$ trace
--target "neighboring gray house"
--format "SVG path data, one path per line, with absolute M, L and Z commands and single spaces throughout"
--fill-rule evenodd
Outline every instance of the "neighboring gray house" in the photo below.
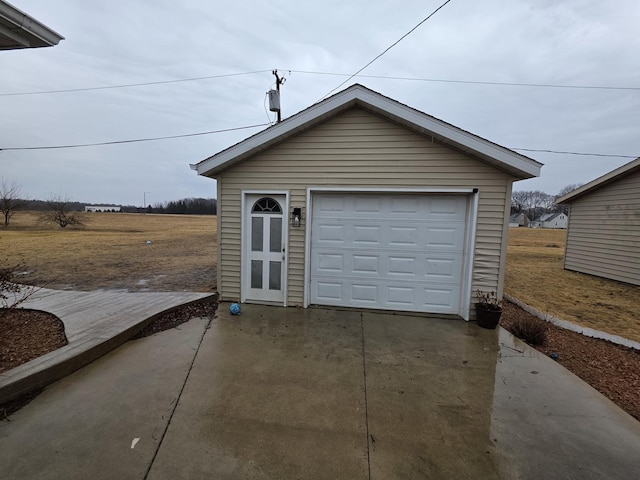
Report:
M 536 228 L 566 229 L 568 224 L 568 216 L 564 213 L 558 212 L 556 213 L 552 213 L 544 214 L 539 217 L 531 222 L 529 226 Z
M 200 174 L 218 180 L 218 288 L 221 300 L 292 306 L 323 305 L 448 314 L 468 319 L 474 316 L 474 292 L 479 288 L 502 296 L 512 182 L 538 176 L 542 164 L 356 84 L 192 166 Z
M 515 213 L 517 214 L 512 214 L 509 219 L 509 227 L 528 227 L 530 222 L 528 217 L 526 214 L 522 213 Z
M 558 203 L 570 205 L 570 219 L 568 228 L 564 267 L 566 269 L 599 276 L 640 286 L 640 158 L 631 162 L 557 199 Z

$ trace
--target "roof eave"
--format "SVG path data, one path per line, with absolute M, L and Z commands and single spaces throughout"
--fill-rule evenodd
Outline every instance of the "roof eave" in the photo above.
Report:
M 464 152 L 477 157 L 495 167 L 506 171 L 518 179 L 525 179 L 539 176 L 542 165 L 534 160 L 465 131 L 443 121 L 388 98 L 364 87 L 356 84 L 341 92 L 296 114 L 288 119 L 261 132 L 196 164 L 194 169 L 201 175 L 212 177 L 230 166 L 271 146 L 305 130 L 356 105 L 383 116 L 442 143 L 447 144 Z
M 556 199 L 556 203 L 560 204 L 569 203 L 591 192 L 611 183 L 628 174 L 640 169 L 640 157 L 612 171 L 607 173 L 584 185 Z
M 29 15 L 3 0 L 0 0 L 0 37 L 4 37 L 9 41 L 7 45 L 0 45 L 1 50 L 26 48 L 44 47 L 57 45 L 64 37 Z

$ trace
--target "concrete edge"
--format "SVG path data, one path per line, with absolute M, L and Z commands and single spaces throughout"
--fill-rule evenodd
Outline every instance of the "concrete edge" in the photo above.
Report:
M 608 341 L 612 343 L 634 349 L 640 351 L 640 343 L 630 340 L 620 336 L 582 326 L 559 318 L 536 309 L 512 296 L 504 294 L 504 298 L 510 302 L 515 304 L 527 312 L 537 317 L 561 328 L 581 334 L 585 336 Z
M 62 349 L 68 348 L 70 353 L 59 360 L 34 371 L 25 371 L 23 375 L 18 375 L 13 379 L 8 380 L 4 385 L 0 385 L 0 404 L 22 397 L 34 391 L 45 387 L 67 376 L 94 361 L 125 343 L 148 325 L 158 318 L 186 306 L 202 303 L 218 303 L 218 292 L 208 296 L 177 305 L 157 313 L 129 327 L 112 337 L 104 340 L 99 339 L 94 343 L 83 349 L 82 344 L 75 348 L 69 344 L 50 353 L 58 352 Z M 78 348 L 78 353 L 74 352 Z

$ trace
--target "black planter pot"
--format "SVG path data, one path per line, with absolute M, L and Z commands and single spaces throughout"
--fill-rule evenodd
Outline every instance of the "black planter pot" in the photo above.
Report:
M 477 323 L 480 327 L 490 329 L 495 329 L 499 322 L 502 312 L 502 308 L 497 309 L 491 309 L 482 304 L 476 304 L 476 315 Z

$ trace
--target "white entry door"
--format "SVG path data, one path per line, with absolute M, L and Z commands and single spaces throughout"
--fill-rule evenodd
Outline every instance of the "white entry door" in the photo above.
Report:
M 286 253 L 285 248 L 286 221 L 285 214 L 285 207 L 286 197 L 282 195 L 252 195 L 246 197 L 245 227 L 246 237 L 244 241 L 245 255 L 244 276 L 245 300 L 270 302 L 284 304 L 284 282 Z

